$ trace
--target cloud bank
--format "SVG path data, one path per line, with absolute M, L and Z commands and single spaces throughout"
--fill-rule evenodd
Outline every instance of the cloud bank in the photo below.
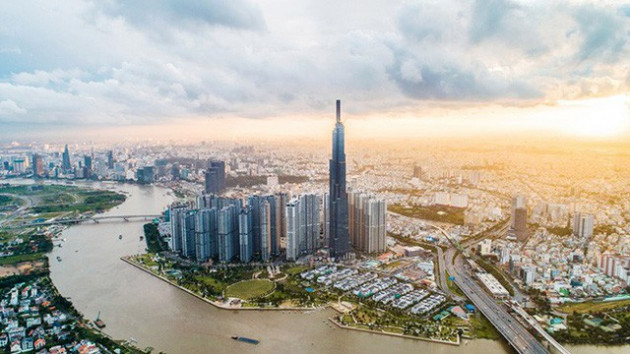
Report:
M 350 103 L 347 110 L 358 115 L 419 109 L 425 105 L 497 103 L 507 105 L 529 104 L 627 92 L 630 85 L 630 66 L 622 59 L 630 57 L 630 5 L 596 1 L 568 2 L 486 0 L 400 1 L 365 1 L 358 8 L 355 2 L 266 0 L 257 2 L 245 0 L 129 1 L 116 0 L 98 1 L 66 0 L 60 3 L 38 0 L 0 3 L 0 124 L 115 125 L 163 123 L 175 118 L 239 117 L 260 118 L 287 115 L 315 115 L 330 111 L 333 98 L 341 97 Z

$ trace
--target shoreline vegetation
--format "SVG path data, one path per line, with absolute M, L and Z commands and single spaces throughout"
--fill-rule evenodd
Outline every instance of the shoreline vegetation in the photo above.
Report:
M 119 258 L 124 262 L 173 286 L 221 310 L 276 311 L 310 312 L 331 308 L 338 314 L 329 320 L 338 322 L 340 328 L 361 330 L 365 332 L 458 345 L 462 333 L 459 329 L 462 323 L 449 319 L 445 322 L 431 320 L 427 318 L 407 315 L 399 321 L 395 321 L 390 310 L 376 308 L 376 303 L 323 287 L 303 279 L 298 275 L 310 267 L 297 264 L 287 264 L 282 266 L 260 265 L 218 265 L 214 267 L 205 264 L 199 265 L 181 259 L 170 252 L 159 236 L 159 231 L 154 223 L 144 224 L 146 247 L 148 253 L 125 256 Z M 360 321 L 344 321 L 348 317 L 362 319 L 373 318 L 374 324 Z M 381 312 L 389 315 L 382 318 L 364 315 L 373 311 Z
M 211 300 L 198 293 L 186 288 L 159 274 L 157 274 L 143 265 L 133 260 L 133 256 L 126 256 L 119 258 L 124 262 L 146 273 L 155 277 L 180 290 L 205 302 L 221 310 L 225 310 L 238 311 L 242 310 L 249 311 L 276 311 L 303 312 L 301 313 L 323 310 L 327 308 L 331 308 L 339 313 L 344 313 L 344 309 L 342 305 L 338 305 L 333 303 L 328 303 L 322 306 L 312 307 L 268 307 L 246 306 L 232 306 L 224 302 Z M 341 329 L 353 330 L 380 335 L 387 335 L 401 338 L 417 340 L 457 346 L 461 345 L 461 339 L 458 334 L 455 341 L 450 341 L 425 337 L 408 335 L 380 330 L 365 329 L 342 324 L 333 317 L 327 319 Z
M 409 339 L 424 341 L 455 346 L 461 345 L 461 336 L 457 336 L 455 341 L 447 341 L 443 340 L 424 337 L 406 335 L 392 332 L 384 331 L 379 331 L 361 328 L 345 325 L 333 318 L 329 318 L 328 320 L 339 328 L 349 330 L 353 330 L 368 333 L 376 334 L 385 335 L 402 338 Z
M 274 311 L 310 312 L 316 310 L 320 310 L 326 307 L 265 307 L 243 306 L 234 306 L 226 305 L 220 301 L 214 301 L 206 297 L 199 293 L 193 291 L 182 286 L 159 274 L 157 274 L 150 269 L 146 268 L 144 265 L 137 262 L 132 258 L 135 256 L 124 256 L 119 258 L 126 263 L 165 282 L 170 285 L 175 287 L 205 302 L 214 306 L 215 308 L 223 310 L 243 310 Z
M 14 214 L 8 214 L 2 226 L 19 225 L 21 229 L 4 228 L 0 233 L 0 237 L 3 241 L 2 250 L 7 256 L 0 257 L 0 267 L 3 271 L 0 275 L 0 289 L 4 295 L 12 289 L 38 288 L 40 293 L 49 296 L 49 306 L 45 300 L 38 308 L 40 314 L 55 315 L 54 309 L 63 316 L 67 316 L 67 320 L 60 322 L 69 327 L 66 337 L 44 335 L 46 349 L 55 346 L 70 346 L 77 342 L 85 343 L 86 347 L 91 342 L 111 353 L 115 351 L 134 354 L 150 353 L 152 348 L 139 349 L 127 341 L 116 340 L 98 328 L 73 306 L 72 302 L 61 294 L 50 277 L 50 254 L 56 245 L 62 246 L 63 240 L 57 238 L 66 227 L 49 226 L 43 228 L 29 225 L 30 221 L 47 220 L 63 217 L 74 217 L 104 212 L 123 203 L 127 199 L 124 194 L 110 191 L 59 185 L 12 185 L 0 188 L 3 204 L 13 201 L 19 202 L 7 207 Z M 7 348 L 0 347 L 0 352 Z

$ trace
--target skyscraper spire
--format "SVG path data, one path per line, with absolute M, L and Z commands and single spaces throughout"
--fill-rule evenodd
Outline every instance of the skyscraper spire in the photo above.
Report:
M 62 158 L 62 166 L 64 173 L 69 173 L 71 169 L 70 155 L 69 154 L 68 146 L 66 143 Z
M 338 99 L 336 101 L 336 122 L 339 123 L 340 121 L 340 117 L 341 101 L 342 100 Z

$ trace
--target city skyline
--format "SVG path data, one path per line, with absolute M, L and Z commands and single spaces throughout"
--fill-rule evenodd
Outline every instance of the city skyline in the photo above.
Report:
M 249 348 L 261 353 L 353 353 L 414 352 L 556 354 L 627 353 L 630 349 L 630 92 L 630 3 L 607 0 L 369 0 L 363 2 L 322 0 L 134 0 L 27 0 L 0 4 L 0 345 L 0 353 L 241 353 Z

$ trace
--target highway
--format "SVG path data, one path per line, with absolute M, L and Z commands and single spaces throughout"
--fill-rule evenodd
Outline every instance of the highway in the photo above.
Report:
M 458 255 L 458 248 L 469 247 L 483 238 L 492 238 L 505 234 L 510 225 L 507 221 L 494 231 L 487 234 L 476 235 L 465 240 L 460 244 L 452 240 L 446 230 L 436 225 L 430 225 L 442 232 L 452 245 L 444 254 L 438 246 L 438 259 L 440 271 L 440 279 L 444 279 L 446 270 L 455 278 L 455 283 L 470 299 L 477 308 L 491 323 L 518 353 L 550 353 L 516 318 L 510 314 L 502 304 L 498 304 L 477 282 L 472 279 L 472 274 L 466 269 L 467 265 L 463 257 Z M 448 290 L 444 282 L 444 287 Z
M 437 253 L 439 273 L 438 279 L 438 283 L 442 289 L 445 293 L 453 298 L 453 300 L 459 302 L 467 300 L 449 290 L 447 281 L 446 272 L 446 262 L 445 255 L 441 247 L 438 246 L 436 247 Z
M 457 257 L 457 252 L 455 248 L 450 248 L 445 256 L 446 265 L 450 274 L 455 277 L 455 282 L 460 288 L 470 299 L 477 308 L 492 324 L 518 353 L 550 353 L 531 333 L 500 304 L 498 304 L 472 278 L 472 276 L 466 268 L 466 263 L 462 257 Z M 455 259 L 455 264 L 451 264 L 453 259 Z
M 551 344 L 555 347 L 560 354 L 570 354 L 570 352 L 559 343 L 546 331 L 540 325 L 533 317 L 526 312 L 517 304 L 512 305 L 512 309 L 520 315 L 541 335 Z

